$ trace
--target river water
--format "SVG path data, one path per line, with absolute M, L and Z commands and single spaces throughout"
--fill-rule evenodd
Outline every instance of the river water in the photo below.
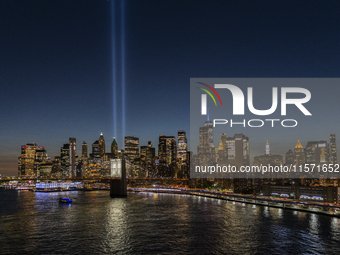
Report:
M 110 198 L 108 191 L 48 193 L 20 192 L 0 189 L 0 254 L 335 254 L 340 252 L 340 219 L 324 215 L 240 203 L 222 200 L 184 195 L 145 193 L 129 193 L 127 198 Z M 70 205 L 58 203 L 59 197 L 70 197 L 74 201 Z

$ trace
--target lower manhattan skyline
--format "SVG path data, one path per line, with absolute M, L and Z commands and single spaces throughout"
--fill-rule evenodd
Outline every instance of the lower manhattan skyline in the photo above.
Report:
M 2 36 L 0 46 L 3 50 L 1 57 L 0 83 L 2 88 L 0 117 L 1 143 L 7 145 L 1 148 L 0 174 L 15 175 L 20 145 L 33 142 L 44 145 L 52 156 L 58 155 L 61 146 L 71 137 L 90 143 L 96 140 L 99 133 L 103 132 L 107 138 L 117 137 L 118 147 L 122 148 L 124 134 L 139 137 L 141 145 L 146 145 L 150 139 L 156 145 L 159 134 L 176 135 L 178 130 L 185 130 L 189 138 L 189 80 L 193 77 L 338 77 L 337 67 L 339 60 L 337 43 L 340 36 L 336 33 L 330 33 L 339 19 L 335 11 L 340 3 L 332 1 L 323 4 L 313 1 L 296 3 L 291 1 L 270 3 L 246 1 L 239 3 L 218 1 L 214 4 L 203 1 L 173 1 L 161 3 L 154 1 L 137 2 L 85 1 L 80 4 L 71 1 L 61 5 L 56 1 L 45 3 L 38 1 L 18 3 L 4 0 L 1 4 Z M 252 148 L 251 155 L 258 155 L 262 149 L 261 143 L 269 139 L 279 155 L 299 139 L 304 144 L 312 140 L 326 140 L 330 133 L 337 133 L 338 122 L 325 127 L 324 122 L 334 120 L 332 110 L 325 110 L 323 120 L 313 124 L 314 132 L 299 134 L 289 140 L 264 137 Z M 331 101 L 336 110 L 337 93 L 333 93 Z M 243 130 L 230 132 L 226 135 L 241 133 L 252 136 Z M 322 86 L 316 86 L 313 95 L 323 90 Z M 209 24 L 205 22 L 206 12 L 208 7 Z M 218 144 L 219 135 L 213 139 Z M 332 92 L 338 88 L 329 88 Z

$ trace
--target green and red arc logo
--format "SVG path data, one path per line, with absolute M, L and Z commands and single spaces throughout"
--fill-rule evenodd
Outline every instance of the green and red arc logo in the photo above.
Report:
M 200 82 L 196 82 L 198 83 L 205 86 L 211 90 L 217 97 L 222 107 L 222 102 L 220 97 L 216 90 L 214 88 L 207 84 Z M 202 90 L 206 92 L 213 100 L 215 104 L 216 107 L 217 105 L 216 101 L 215 99 L 211 92 L 206 89 L 199 87 L 197 87 L 197 88 Z

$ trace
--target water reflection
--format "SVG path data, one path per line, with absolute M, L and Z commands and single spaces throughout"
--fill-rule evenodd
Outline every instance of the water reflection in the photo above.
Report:
M 58 193 L 50 194 L 36 194 L 29 192 L 19 195 L 14 191 L 11 199 L 12 203 L 2 203 L 5 207 L 0 208 L 0 240 L 2 253 L 10 253 L 16 246 L 16 254 L 40 253 L 47 254 L 91 253 L 96 254 L 159 254 L 165 251 L 170 254 L 208 254 L 214 252 L 220 254 L 285 254 L 322 253 L 326 254 L 339 252 L 340 228 L 339 219 L 321 215 L 278 208 L 272 208 L 222 200 L 189 196 L 149 193 L 130 193 L 127 199 L 111 199 L 107 191 L 83 192 L 68 194 L 74 201 L 73 205 L 58 204 Z M 0 192 L 0 203 L 5 200 Z

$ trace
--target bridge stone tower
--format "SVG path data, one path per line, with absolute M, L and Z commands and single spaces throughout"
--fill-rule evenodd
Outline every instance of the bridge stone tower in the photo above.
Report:
M 113 197 L 126 197 L 127 195 L 127 191 L 126 172 L 125 159 L 124 157 L 121 159 L 117 159 L 111 160 L 111 177 L 114 177 L 118 179 L 111 179 L 110 182 L 110 196 Z

